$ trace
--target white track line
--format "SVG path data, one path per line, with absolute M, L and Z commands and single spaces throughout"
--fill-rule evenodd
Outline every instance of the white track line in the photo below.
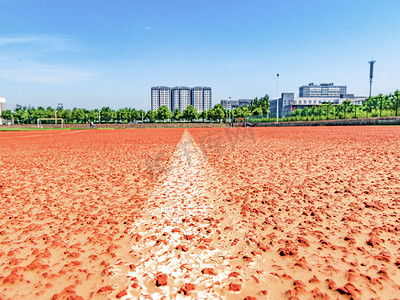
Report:
M 0 137 L 1 138 L 9 138 L 16 139 L 14 138 L 36 137 L 50 136 L 54 135 L 58 135 L 73 134 L 80 133 L 83 131 L 78 131 L 79 130 L 75 131 L 65 132 L 60 133 L 46 134 L 27 135 L 21 136 L 14 136 Z
M 197 245 L 202 244 L 198 240 L 206 237 L 205 233 L 210 226 L 208 221 L 192 223 L 193 217 L 203 218 L 212 214 L 214 210 L 213 201 L 208 199 L 209 189 L 206 179 L 205 165 L 206 161 L 200 149 L 195 143 L 187 130 L 185 130 L 182 139 L 176 149 L 173 158 L 167 177 L 154 192 L 149 200 L 149 212 L 135 223 L 132 230 L 134 237 L 138 234 L 143 236 L 138 242 L 134 244 L 131 250 L 136 268 L 128 273 L 128 277 L 137 279 L 139 289 L 129 289 L 127 299 L 133 298 L 148 299 L 159 299 L 165 296 L 169 298 L 184 298 L 183 294 L 178 293 L 181 286 L 188 282 L 196 285 L 196 290 L 191 293 L 192 297 L 207 299 L 217 297 L 212 288 L 207 288 L 229 276 L 229 270 L 223 271 L 219 270 L 217 275 L 204 275 L 201 271 L 205 268 L 214 268 L 218 264 L 221 268 L 224 263 L 219 257 L 223 254 L 220 249 L 213 249 L 204 242 L 204 249 L 189 248 L 187 252 L 175 248 L 180 245 L 189 247 L 195 240 Z M 155 287 L 155 276 L 160 273 L 167 274 L 169 283 L 174 283 L 159 287 Z M 185 236 L 190 239 L 192 235 L 194 240 L 186 240 Z M 182 222 L 185 218 L 188 222 Z M 157 243 L 157 239 L 162 241 Z
M 219 220 L 212 219 L 218 207 L 227 205 L 213 197 L 209 182 L 214 176 L 206 171 L 206 160 L 202 152 L 187 130 L 185 130 L 172 158 L 172 162 L 166 177 L 154 191 L 148 202 L 147 211 L 133 224 L 132 237 L 131 259 L 127 262 L 119 261 L 114 268 L 115 274 L 121 274 L 120 265 L 124 264 L 133 264 L 127 276 L 134 283 L 134 287 L 129 287 L 125 299 L 180 299 L 184 298 L 209 299 L 225 298 L 229 295 L 235 297 L 235 292 L 227 292 L 227 283 L 240 280 L 227 277 L 234 271 L 238 271 L 232 263 L 232 255 L 234 251 L 238 255 L 238 248 L 232 246 L 232 241 L 238 236 L 242 241 L 248 232 L 241 222 L 236 207 L 227 207 L 226 218 L 221 224 Z M 167 275 L 168 283 L 164 286 L 156 286 L 156 276 L 161 273 Z M 180 291 L 181 287 L 188 283 L 194 284 L 196 288 L 187 295 Z M 224 231 L 224 227 L 234 223 L 237 230 L 233 232 Z M 252 268 L 253 263 L 249 262 L 246 268 Z M 211 270 L 215 274 L 207 274 Z

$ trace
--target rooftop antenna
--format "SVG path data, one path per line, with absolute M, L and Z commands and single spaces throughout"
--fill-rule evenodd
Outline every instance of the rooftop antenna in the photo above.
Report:
M 369 98 L 371 98 L 372 85 L 373 79 L 373 68 L 376 61 L 371 59 L 371 61 L 369 61 L 370 67 L 370 76 L 369 74 L 370 83 Z

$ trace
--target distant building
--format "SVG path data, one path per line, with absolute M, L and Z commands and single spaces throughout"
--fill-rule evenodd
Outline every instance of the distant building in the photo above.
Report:
M 231 110 L 239 107 L 239 100 L 221 100 L 221 105 L 225 108 L 223 109 Z
M 321 83 L 320 85 L 316 85 L 313 83 L 308 83 L 310 84 L 299 87 L 299 97 L 340 97 L 340 95 L 348 93 L 347 92 L 347 86 L 336 86 L 332 83 Z
M 245 106 L 249 106 L 253 100 L 251 99 L 240 99 L 238 100 L 239 102 L 239 107 Z
M 289 116 L 295 109 L 315 106 L 327 103 L 331 103 L 334 105 L 338 105 L 342 103 L 346 100 L 350 101 L 355 105 L 362 105 L 366 99 L 366 97 L 356 97 L 352 94 L 341 95 L 338 97 L 294 97 L 294 93 L 282 93 L 280 98 L 278 100 L 278 105 L 279 117 Z M 276 117 L 276 107 L 277 99 L 273 99 L 269 101 L 270 103 L 270 115 L 272 118 Z
M 157 86 L 151 88 L 151 109 L 154 111 L 158 110 L 159 107 L 163 106 L 167 106 L 170 111 L 172 109 L 171 104 L 172 106 L 171 99 L 171 88 L 163 86 Z
M 200 113 L 204 110 L 209 110 L 212 105 L 212 94 L 211 87 L 206 87 L 200 86 L 192 88 L 182 86 L 178 86 L 173 88 L 162 86 L 151 87 L 151 108 L 154 112 L 161 106 L 167 106 L 169 110 L 173 111 L 177 108 L 182 112 L 190 105 L 194 106 L 197 110 L 198 113 Z
M 252 100 L 250 99 L 240 99 L 238 100 L 221 100 L 221 104 L 224 108 L 225 109 L 233 109 L 244 106 L 248 106 L 250 105 Z
M 171 109 L 172 113 L 177 107 L 181 113 L 182 112 L 190 105 L 191 105 L 191 88 L 182 86 L 178 86 L 180 87 L 175 87 L 171 89 L 171 97 L 172 105 Z
M 192 104 L 197 111 L 199 113 L 200 113 L 204 110 L 209 110 L 211 107 L 211 88 L 209 87 L 201 87 L 200 86 L 192 88 Z
M 4 121 L 2 117 L 1 118 L 2 112 L 6 110 L 6 98 L 0 98 L 0 125 L 2 125 Z

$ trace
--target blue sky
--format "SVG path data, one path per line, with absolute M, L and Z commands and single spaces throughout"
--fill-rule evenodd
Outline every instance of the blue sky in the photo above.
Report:
M 95 1 L 57 0 L 0 0 L 0 97 L 7 97 L 7 107 L 13 109 L 16 104 L 54 107 L 61 101 L 65 108 L 84 107 L 89 109 L 109 106 L 115 109 L 125 107 L 150 110 L 150 87 L 157 85 L 212 86 L 214 105 L 222 99 L 253 98 L 268 94 L 275 99 L 277 92 L 276 74 L 280 73 L 279 92 L 298 92 L 298 86 L 310 83 L 332 82 L 347 85 L 349 94 L 369 95 L 368 62 L 372 56 L 376 61 L 373 94 L 388 93 L 400 88 L 400 22 L 398 16 L 400 0 L 377 1 L 359 0 L 316 1 L 312 0 L 250 1 L 133 0 Z

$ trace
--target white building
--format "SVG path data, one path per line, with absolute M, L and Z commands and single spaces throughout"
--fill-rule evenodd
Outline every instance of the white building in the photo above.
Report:
M 220 103 L 223 107 L 224 109 L 231 110 L 239 107 L 239 100 L 221 100 L 221 103 Z
M 4 124 L 3 123 L 3 119 L 1 118 L 2 112 L 3 111 L 7 110 L 6 109 L 6 98 L 1 98 L 0 96 L 0 125 Z
M 322 83 L 318 85 L 316 85 L 313 83 L 308 83 L 310 84 L 299 87 L 299 97 L 341 97 L 339 96 L 347 93 L 347 86 L 336 86 L 332 83 Z
M 199 114 L 204 110 L 209 110 L 212 106 L 212 96 L 211 87 L 206 87 L 200 86 L 192 88 L 187 87 L 179 86 L 173 88 L 162 86 L 151 87 L 151 108 L 154 112 L 161 106 L 167 106 L 169 110 L 173 111 L 177 108 L 182 112 L 190 105 L 194 106 Z
M 202 111 L 211 109 L 212 102 L 211 89 L 210 87 L 199 86 L 197 87 L 192 88 L 192 104 L 197 111 L 199 113 L 203 112 Z
M 365 97 L 356 97 L 352 94 L 346 94 L 339 97 L 294 97 L 294 93 L 282 93 L 278 101 L 279 108 L 278 109 L 279 113 L 279 117 L 287 116 L 291 114 L 291 112 L 298 108 L 302 109 L 306 107 L 310 107 L 317 106 L 322 104 L 331 103 L 334 105 L 338 105 L 342 104 L 345 100 L 349 100 L 352 104 L 357 105 L 362 105 L 367 98 Z M 270 99 L 270 109 L 272 117 L 276 117 L 276 111 L 277 99 Z
M 181 113 L 182 112 L 190 105 L 191 105 L 191 89 L 188 87 L 181 86 L 177 87 L 173 87 L 171 91 L 172 107 L 171 111 L 173 112 L 177 107 Z
M 151 108 L 153 111 L 157 111 L 159 107 L 163 106 L 167 106 L 168 110 L 172 110 L 171 95 L 171 88 L 163 86 L 159 86 L 155 87 L 151 87 Z

